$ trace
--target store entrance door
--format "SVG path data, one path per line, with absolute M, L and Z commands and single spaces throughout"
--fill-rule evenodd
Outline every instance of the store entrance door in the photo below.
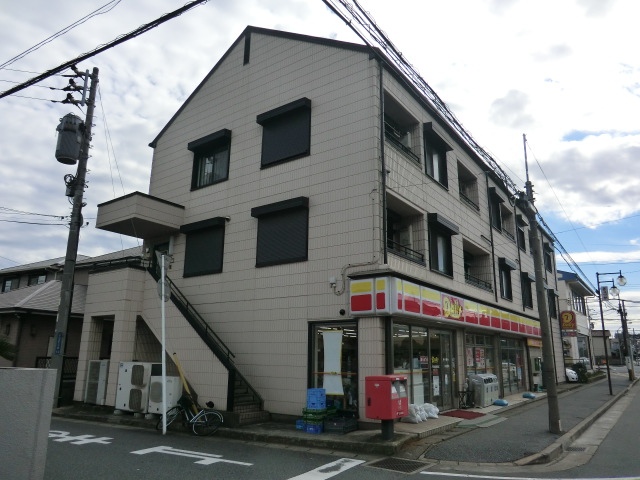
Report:
M 451 332 L 446 331 L 430 330 L 430 337 L 431 370 L 432 378 L 432 401 L 441 410 L 448 410 L 453 408 L 453 387 L 455 384 L 455 365 L 454 361 L 452 336 Z

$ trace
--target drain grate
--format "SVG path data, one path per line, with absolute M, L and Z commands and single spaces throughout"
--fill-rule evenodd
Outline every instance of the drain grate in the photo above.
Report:
M 389 457 L 367 464 L 367 466 L 404 473 L 414 473 L 426 467 L 428 464 L 422 462 L 398 458 Z
M 567 446 L 566 451 L 573 452 L 581 452 L 586 451 L 586 447 L 568 447 Z

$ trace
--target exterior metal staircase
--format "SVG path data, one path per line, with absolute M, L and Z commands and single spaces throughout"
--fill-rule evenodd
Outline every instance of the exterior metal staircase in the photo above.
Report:
M 226 411 L 233 414 L 233 422 L 239 425 L 257 423 L 269 419 L 269 413 L 263 410 L 263 399 L 239 371 L 233 360 L 235 355 L 212 329 L 186 297 L 169 278 L 166 276 L 165 290 L 168 286 L 170 293 L 170 299 L 201 338 L 228 371 L 227 402 Z M 160 281 L 160 276 L 155 267 L 151 266 L 147 270 L 156 281 Z

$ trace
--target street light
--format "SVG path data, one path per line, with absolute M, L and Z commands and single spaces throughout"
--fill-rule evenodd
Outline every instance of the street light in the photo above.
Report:
M 622 275 L 621 271 L 618 272 L 596 273 L 599 305 L 602 329 L 602 334 L 605 356 L 608 384 L 610 395 L 613 395 L 610 370 L 608 352 L 607 339 L 605 333 L 605 328 L 602 302 L 603 292 L 608 296 L 609 291 L 614 295 L 619 295 L 619 289 L 615 285 L 608 291 L 605 286 L 601 290 L 600 283 L 600 276 L 620 274 L 617 276 L 618 285 L 622 286 L 626 285 L 626 278 Z M 613 279 L 609 281 L 613 283 Z

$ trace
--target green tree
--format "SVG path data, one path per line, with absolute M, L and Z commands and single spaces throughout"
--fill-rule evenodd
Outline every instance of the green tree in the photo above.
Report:
M 13 360 L 15 357 L 15 353 L 16 349 L 14 345 L 10 343 L 6 337 L 0 337 L 0 357 L 9 360 Z

